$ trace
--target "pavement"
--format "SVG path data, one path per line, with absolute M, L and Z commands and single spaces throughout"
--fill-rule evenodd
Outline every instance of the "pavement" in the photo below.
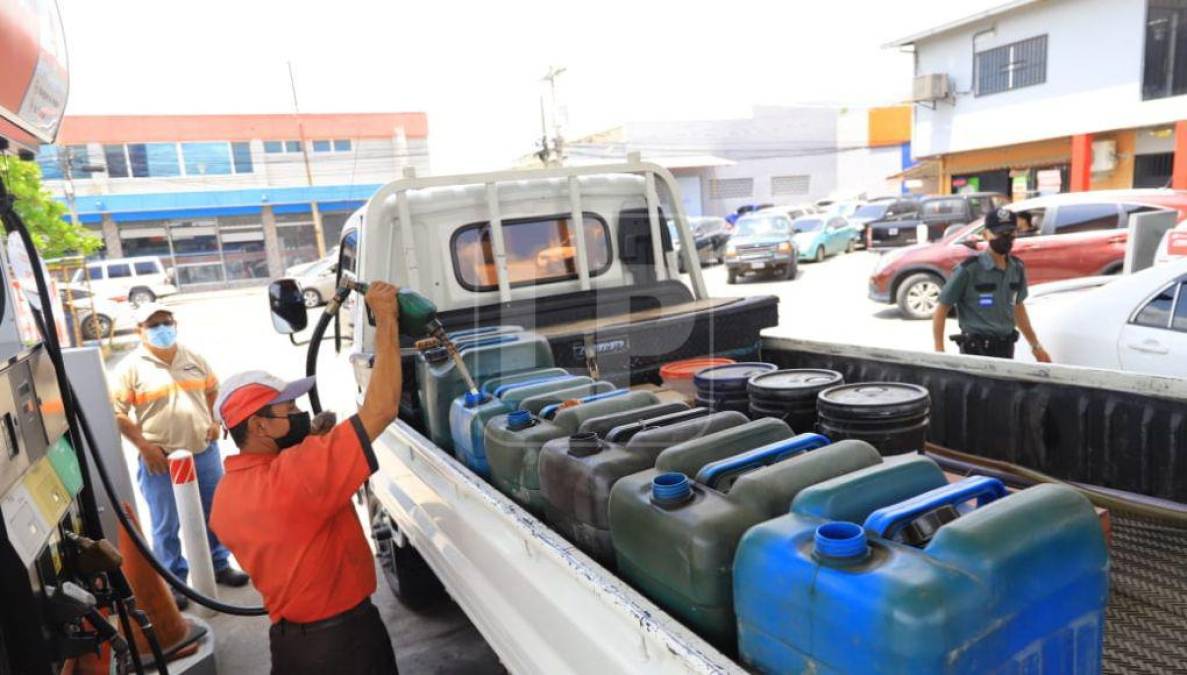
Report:
M 781 297 L 780 324 L 769 334 L 817 340 L 913 349 L 929 349 L 930 322 L 904 321 L 893 306 L 876 304 L 866 298 L 867 279 L 878 257 L 875 253 L 861 252 L 833 257 L 822 263 L 802 263 L 796 280 L 745 279 L 737 285 L 727 285 L 724 265 L 709 267 L 703 271 L 711 296 L 771 294 Z M 162 301 L 174 309 L 181 341 L 205 356 L 221 379 L 246 369 L 265 369 L 287 380 L 304 376 L 306 345 L 293 345 L 287 336 L 277 335 L 272 326 L 264 287 L 175 296 Z M 407 675 L 446 673 L 480 674 L 505 672 L 495 654 L 459 608 L 449 601 L 425 612 L 412 612 L 397 602 L 379 573 L 379 589 L 373 598 L 387 623 L 402 674 Z M 252 675 L 269 672 L 267 617 L 246 618 L 218 615 L 210 619 L 216 642 L 216 656 L 222 672 Z M 335 355 L 331 339 L 324 342 L 318 358 L 319 390 L 326 409 L 338 411 L 340 420 L 354 411 L 357 389 L 344 355 Z M 259 604 L 259 595 L 250 586 L 242 589 L 220 589 L 220 599 L 242 604 Z M 108 361 L 110 368 L 127 356 L 136 338 L 122 335 Z M 127 444 L 124 450 L 132 477 L 136 476 L 135 449 Z M 219 449 L 224 457 L 237 451 L 231 440 L 222 440 Z M 140 494 L 136 495 L 143 523 L 150 517 Z

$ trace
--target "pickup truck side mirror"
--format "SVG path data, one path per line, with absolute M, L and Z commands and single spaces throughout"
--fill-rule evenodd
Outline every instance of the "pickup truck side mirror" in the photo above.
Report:
M 291 335 L 306 328 L 308 321 L 307 311 L 304 305 L 301 290 L 295 280 L 285 278 L 270 283 L 268 291 L 269 303 L 274 328 L 278 333 Z

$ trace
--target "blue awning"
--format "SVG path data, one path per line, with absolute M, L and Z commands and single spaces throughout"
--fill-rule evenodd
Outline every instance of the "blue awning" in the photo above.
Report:
M 103 214 L 109 214 L 116 223 L 150 220 L 246 215 L 258 214 L 263 206 L 272 206 L 274 213 L 301 213 L 310 211 L 312 202 L 316 201 L 320 209 L 327 212 L 357 209 L 378 190 L 381 184 L 277 188 L 257 188 L 240 190 L 80 196 L 76 197 L 75 204 L 80 220 L 84 223 L 92 224 L 101 222 Z

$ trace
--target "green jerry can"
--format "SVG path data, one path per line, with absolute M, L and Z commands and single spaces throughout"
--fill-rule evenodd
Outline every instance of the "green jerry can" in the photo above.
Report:
M 554 364 L 550 346 L 545 338 L 537 334 L 526 332 L 480 334 L 458 340 L 455 345 L 466 368 L 479 387 L 492 378 L 527 371 L 552 368 Z M 450 426 L 450 409 L 455 399 L 466 393 L 467 386 L 464 377 L 444 347 L 438 347 L 418 354 L 415 363 L 416 385 L 427 434 L 436 445 L 452 452 L 453 444 Z
M 619 395 L 626 390 L 618 390 L 611 382 L 599 380 L 536 394 L 522 399 L 516 407 L 530 412 L 534 415 L 551 418 L 564 402 L 579 401 L 595 396 L 604 395 L 608 396 Z
M 786 513 L 795 497 L 811 485 L 881 463 L 881 456 L 872 446 L 859 440 L 827 445 L 828 439 L 817 434 L 803 434 L 703 466 L 695 481 L 682 474 L 649 470 L 621 479 L 612 489 L 610 503 L 610 527 L 620 575 L 717 647 L 731 653 L 736 653 L 736 625 L 733 607 L 732 567 L 735 549 L 743 534 L 752 526 Z
M 655 468 L 662 472 L 675 472 L 695 477 L 704 465 L 779 441 L 791 438 L 794 434 L 786 423 L 778 419 L 764 418 L 678 444 L 661 452 L 655 462 Z
M 491 418 L 484 431 L 484 446 L 491 473 L 491 481 L 498 489 L 537 516 L 544 514 L 544 501 L 539 489 L 538 456 L 541 448 L 547 441 L 575 434 L 584 421 L 618 412 L 655 405 L 659 402 L 653 393 L 642 391 L 617 390 L 613 392 L 588 397 L 569 407 L 557 409 L 551 420 L 541 417 L 522 407 L 518 410 Z
M 659 453 L 676 444 L 744 424 L 748 421 L 745 415 L 732 411 L 710 414 L 708 407 L 691 410 L 621 426 L 609 432 L 610 440 L 603 440 L 593 433 L 586 432 L 551 440 L 544 445 L 539 458 L 539 476 L 541 492 L 544 498 L 546 522 L 604 566 L 613 567 L 614 561 L 608 519 L 608 505 L 611 488 L 621 478 L 652 467 Z
M 655 404 L 589 419 L 582 423 L 577 433 L 585 432 L 594 434 L 604 439 L 609 432 L 617 428 L 643 421 L 689 410 L 689 406 L 681 401 Z

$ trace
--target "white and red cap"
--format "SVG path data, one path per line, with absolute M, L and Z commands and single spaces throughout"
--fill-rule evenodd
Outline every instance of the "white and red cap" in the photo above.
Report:
M 315 377 L 308 377 L 290 382 L 286 382 L 264 371 L 255 370 L 239 373 L 225 380 L 221 385 L 214 409 L 216 420 L 228 429 L 233 428 L 266 406 L 295 400 L 310 391 L 314 387 Z

